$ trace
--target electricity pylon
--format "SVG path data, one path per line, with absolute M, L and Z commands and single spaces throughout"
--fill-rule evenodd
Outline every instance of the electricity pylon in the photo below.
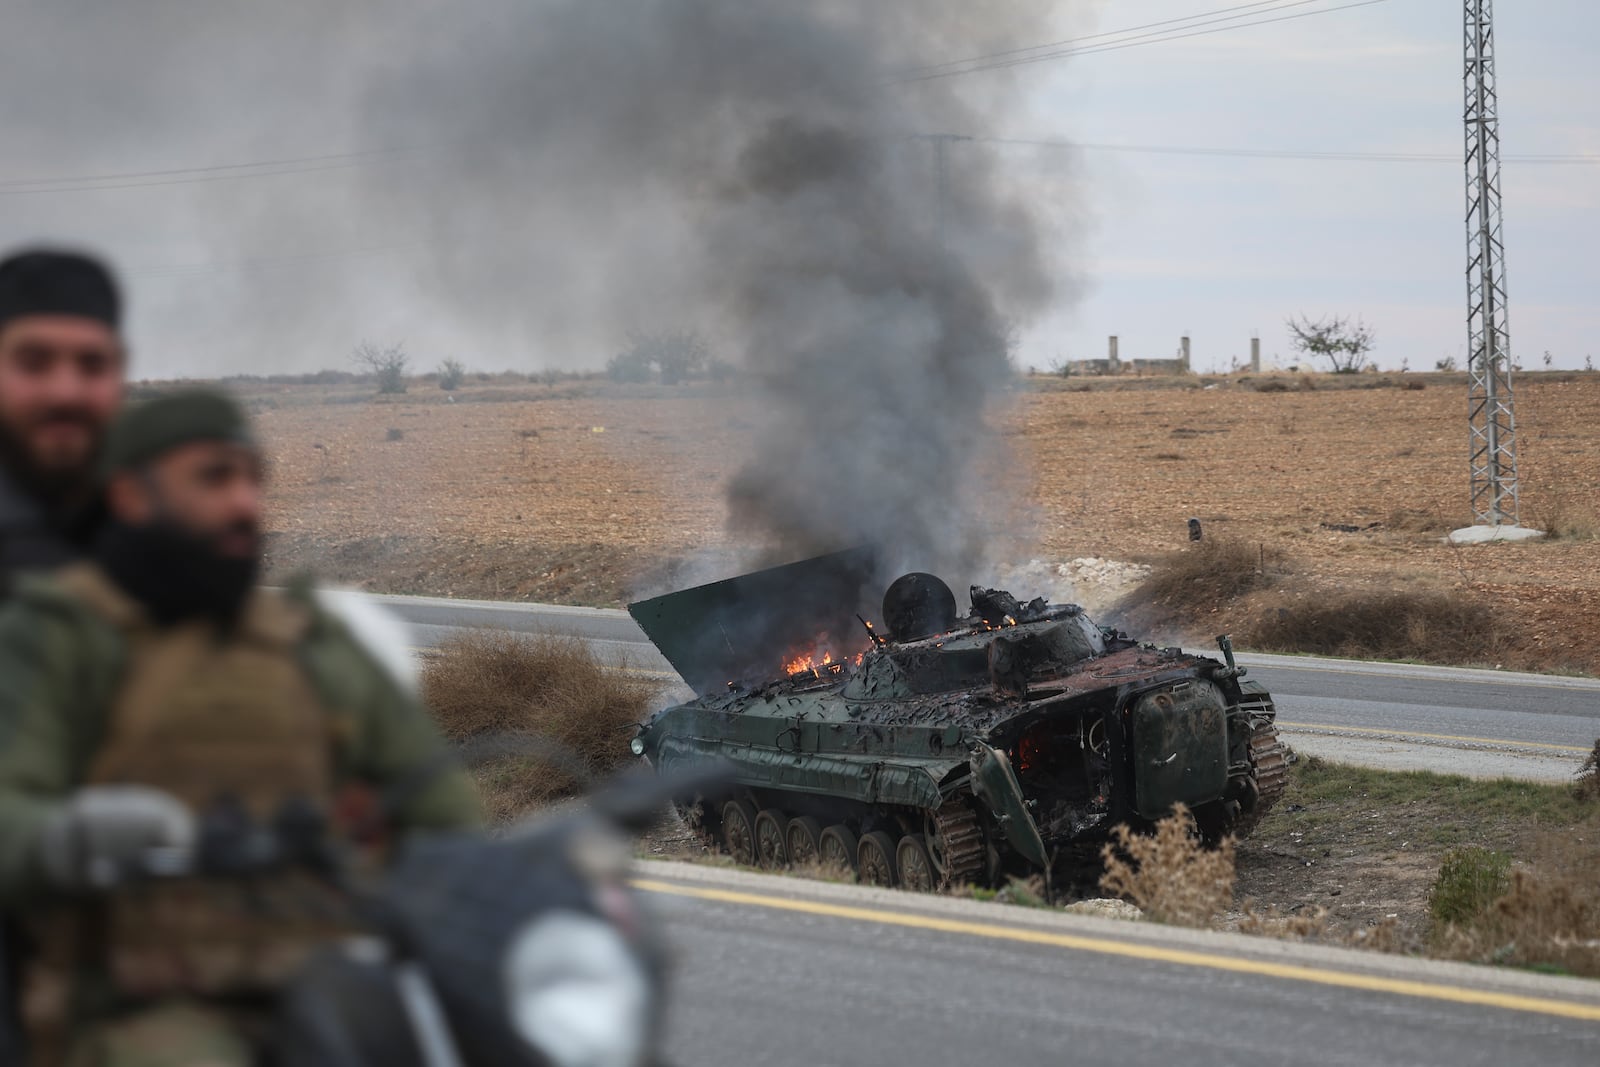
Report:
M 1520 518 L 1511 358 L 1509 343 L 1501 205 L 1500 159 L 1491 0 L 1465 0 L 1465 120 L 1468 252 L 1469 402 L 1471 454 L 1471 502 L 1476 524 L 1515 525 Z

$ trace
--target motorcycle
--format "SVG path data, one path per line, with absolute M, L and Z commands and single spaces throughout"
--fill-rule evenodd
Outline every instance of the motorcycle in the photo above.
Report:
M 241 810 L 224 808 L 205 814 L 194 849 L 149 852 L 137 877 L 250 877 L 288 869 L 314 873 L 346 899 L 362 933 L 332 943 L 301 968 L 279 998 L 267 1062 L 277 1067 L 636 1067 L 656 1062 L 662 1015 L 663 955 L 627 882 L 632 856 L 631 836 L 651 826 L 673 796 L 714 789 L 724 776 L 713 770 L 690 780 L 643 773 L 618 777 L 591 795 L 586 805 L 540 819 L 499 837 L 464 834 L 425 836 L 406 843 L 382 876 L 373 881 L 353 876 L 345 858 L 329 847 L 321 817 L 290 804 L 267 826 L 252 826 Z

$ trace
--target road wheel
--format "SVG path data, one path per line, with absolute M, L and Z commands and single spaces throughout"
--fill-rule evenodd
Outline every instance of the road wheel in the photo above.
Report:
M 722 812 L 722 840 L 727 852 L 738 865 L 755 866 L 757 862 L 757 854 L 754 829 L 757 816 L 754 807 L 743 800 L 733 800 L 724 805 Z
M 769 869 L 780 869 L 788 865 L 788 857 L 785 839 L 786 818 L 781 810 L 768 808 L 761 811 L 757 816 L 754 824 L 756 851 L 760 866 Z
M 819 846 L 822 830 L 818 820 L 808 816 L 799 816 L 789 820 L 785 835 L 785 844 L 790 863 L 796 866 L 817 861 L 819 856 Z
M 941 881 L 940 876 L 933 863 L 923 835 L 914 834 L 902 837 L 897 846 L 895 856 L 901 887 L 909 890 L 923 892 L 935 891 Z
M 862 837 L 858 846 L 857 857 L 858 880 L 864 884 L 889 887 L 897 884 L 897 874 L 895 862 L 895 841 L 889 834 L 883 831 L 874 831 Z
M 858 843 L 853 831 L 842 825 L 832 825 L 823 830 L 818 840 L 818 859 L 825 868 L 834 869 L 848 876 L 855 876 L 856 870 Z

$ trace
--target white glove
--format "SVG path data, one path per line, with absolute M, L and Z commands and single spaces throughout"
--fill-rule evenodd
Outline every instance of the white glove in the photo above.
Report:
M 193 850 L 197 834 L 196 818 L 182 802 L 162 791 L 141 785 L 102 785 L 80 788 L 46 821 L 39 840 L 41 863 L 46 877 L 54 887 L 68 891 L 100 890 L 116 883 L 129 871 L 137 869 L 148 852 L 157 849 Z

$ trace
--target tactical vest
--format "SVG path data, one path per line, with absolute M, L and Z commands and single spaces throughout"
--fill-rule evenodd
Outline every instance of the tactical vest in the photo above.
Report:
M 208 621 L 158 628 L 94 566 L 79 564 L 60 573 L 64 590 L 122 635 L 127 650 L 122 678 L 107 710 L 102 741 L 86 767 L 85 784 L 139 784 L 165 790 L 201 815 L 224 799 L 241 805 L 266 825 L 292 800 L 331 814 L 334 797 L 334 723 L 297 658 L 297 649 L 314 621 L 310 607 L 266 590 L 252 594 L 235 629 L 224 636 Z M 38 964 L 32 968 L 24 1008 L 36 1032 L 127 1004 L 176 995 L 237 998 L 272 992 L 311 951 L 347 925 L 341 901 L 306 875 L 285 874 L 245 881 L 197 878 L 130 885 L 102 898 L 62 907 L 42 925 Z

